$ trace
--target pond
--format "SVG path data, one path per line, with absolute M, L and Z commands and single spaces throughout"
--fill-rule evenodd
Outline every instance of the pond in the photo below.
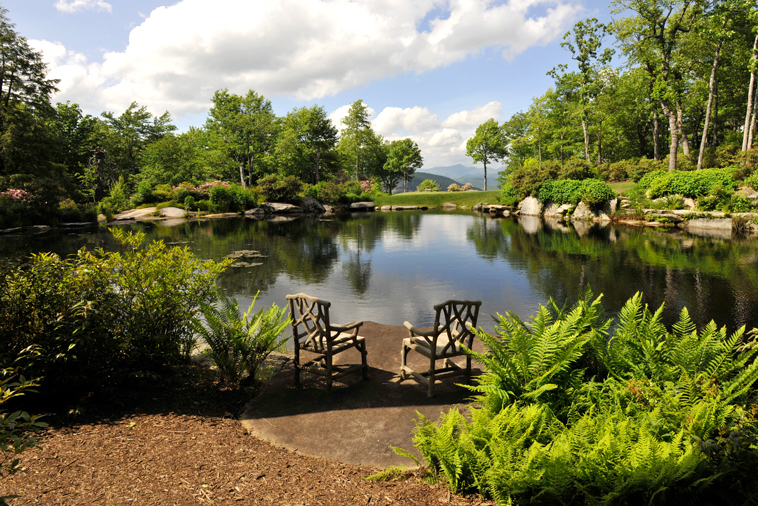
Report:
M 201 258 L 221 259 L 240 250 L 257 251 L 261 256 L 239 259 L 254 266 L 229 268 L 217 282 L 225 294 L 236 296 L 246 308 L 259 290 L 259 303 L 285 305 L 285 294 L 302 292 L 332 301 L 332 321 L 368 320 L 398 326 L 407 320 L 419 326 L 432 325 L 432 306 L 448 299 L 474 299 L 483 301 L 479 324 L 492 330 L 493 321 L 486 315 L 510 311 L 526 319 L 551 297 L 559 301 L 574 301 L 588 282 L 596 294 L 604 293 L 604 308 L 613 315 L 634 292 L 642 291 L 652 309 L 665 302 L 665 323 L 672 324 L 685 306 L 699 328 L 712 319 L 734 331 L 739 326 L 758 327 L 758 240 L 733 240 L 692 236 L 680 231 L 577 224 L 576 228 L 543 221 L 538 218 L 496 219 L 467 212 L 408 211 L 389 213 L 369 213 L 354 217 L 318 219 L 313 217 L 276 221 L 260 221 L 242 218 L 167 224 L 157 222 L 122 225 L 128 229 L 146 231 L 148 239 L 186 246 Z M 57 230 L 43 234 L 4 235 L 0 244 L 0 258 L 44 250 L 66 255 L 80 248 L 115 248 L 112 237 L 104 228 L 76 232 Z

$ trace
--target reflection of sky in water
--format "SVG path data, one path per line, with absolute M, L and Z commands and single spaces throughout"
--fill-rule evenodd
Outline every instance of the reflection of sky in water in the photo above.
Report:
M 424 326 L 433 324 L 433 306 L 448 299 L 483 300 L 479 324 L 491 329 L 492 321 L 488 315 L 510 310 L 522 317 L 529 317 L 544 298 L 530 289 L 524 273 L 520 272 L 503 259 L 488 260 L 480 257 L 465 236 L 472 219 L 471 215 L 441 215 L 429 214 L 421 217 L 419 231 L 411 238 L 402 237 L 392 230 L 384 230 L 373 251 L 360 250 L 355 241 L 348 240 L 340 248 L 340 258 L 326 281 L 318 284 L 306 284 L 287 274 L 280 275 L 273 286 L 259 297 L 262 302 L 282 304 L 287 294 L 302 292 L 328 300 L 333 303 L 329 315 L 339 323 L 356 320 L 375 321 L 383 324 L 402 325 L 404 321 L 410 321 L 415 325 Z M 369 275 L 363 294 L 356 290 L 346 279 L 346 270 L 360 266 L 360 272 Z M 250 304 L 251 296 L 240 298 L 240 303 Z
M 574 301 L 586 282 L 598 293 L 604 293 L 604 306 L 614 314 L 632 294 L 641 290 L 652 309 L 665 302 L 664 321 L 671 325 L 685 305 L 700 328 L 712 318 L 735 329 L 736 325 L 758 326 L 758 240 L 736 241 L 691 236 L 678 232 L 575 225 L 570 227 L 537 219 L 495 220 L 467 213 L 429 212 L 378 213 L 354 219 L 323 222 L 305 218 L 288 223 L 268 223 L 242 219 L 183 224 L 171 227 L 160 224 L 142 224 L 129 227 L 147 232 L 147 239 L 186 244 L 200 258 L 220 259 L 238 250 L 258 250 L 268 258 L 248 260 L 263 265 L 247 268 L 230 268 L 218 281 L 225 295 L 234 294 L 246 310 L 257 290 L 261 290 L 259 304 L 285 306 L 285 295 L 302 292 L 333 302 L 332 320 L 339 323 L 361 320 L 401 326 L 406 320 L 418 326 L 432 325 L 432 306 L 449 299 L 483 300 L 479 324 L 491 330 L 493 322 L 487 315 L 511 311 L 525 320 L 552 295 L 561 303 L 566 297 Z M 7 234 L 0 243 L 0 258 L 35 251 L 75 252 L 79 248 L 116 247 L 109 233 L 102 229 L 82 232 L 60 230 L 41 235 Z

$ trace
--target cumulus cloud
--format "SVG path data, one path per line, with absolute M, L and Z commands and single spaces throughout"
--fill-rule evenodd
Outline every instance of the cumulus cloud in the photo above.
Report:
M 72 13 L 77 11 L 86 10 L 98 10 L 110 12 L 112 11 L 112 6 L 108 3 L 102 0 L 57 0 L 55 4 L 54 3 L 56 9 L 62 12 Z
M 317 99 L 407 71 L 419 73 L 457 62 L 488 48 L 497 50 L 509 59 L 531 46 L 545 44 L 560 35 L 581 9 L 575 0 L 391 0 L 324 0 L 316 2 L 299 0 L 217 0 L 210 9 L 206 0 L 182 0 L 173 5 L 155 9 L 142 23 L 131 31 L 127 47 L 122 51 L 106 52 L 100 62 L 89 62 L 69 55 L 63 59 L 45 54 L 51 66 L 51 77 L 60 78 L 66 97 L 77 102 L 99 101 L 100 109 L 119 110 L 135 100 L 156 110 L 169 110 L 177 116 L 204 111 L 214 91 L 224 87 L 241 94 L 252 88 L 268 97 L 288 96 L 303 100 Z M 87 8 L 111 8 L 104 0 L 58 0 L 56 7 L 67 12 Z M 421 23 L 428 23 L 428 29 L 420 29 Z
M 478 125 L 490 118 L 498 120 L 502 107 L 499 102 L 491 102 L 473 109 L 455 112 L 443 120 L 427 108 L 417 106 L 410 108 L 387 107 L 374 117 L 374 110 L 369 107 L 373 120 L 371 121 L 374 131 L 389 140 L 411 138 L 418 144 L 422 152 L 425 167 L 454 165 L 460 163 L 467 164 L 471 162 L 465 155 L 465 145 L 467 140 L 472 137 Z M 329 116 L 337 127 L 341 128 L 340 119 L 345 116 L 350 106 L 349 104 L 337 109 Z

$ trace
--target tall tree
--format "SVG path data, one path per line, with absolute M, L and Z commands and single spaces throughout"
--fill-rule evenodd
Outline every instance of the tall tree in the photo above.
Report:
M 138 160 L 148 144 L 161 138 L 167 133 L 176 130 L 175 126 L 171 124 L 171 118 L 168 112 L 158 117 L 154 117 L 145 106 L 139 106 L 136 102 L 132 102 L 125 112 L 117 117 L 113 112 L 105 112 L 101 115 L 110 128 L 111 134 L 108 140 L 108 155 L 113 162 L 117 164 L 123 173 L 129 173 L 133 176 L 137 174 Z
M 282 171 L 299 177 L 304 180 L 318 183 L 321 177 L 321 170 L 325 155 L 335 148 L 340 134 L 327 115 L 325 110 L 322 106 L 314 105 L 313 107 L 296 109 L 289 113 L 282 121 L 281 130 L 277 136 L 276 151 L 277 159 Z
M 576 23 L 572 31 L 567 32 L 564 36 L 564 41 L 560 45 L 569 50 L 579 69 L 579 87 L 578 92 L 580 99 L 580 113 L 584 142 L 585 160 L 590 163 L 590 148 L 589 119 L 591 103 L 598 94 L 602 85 L 597 75 L 601 69 L 609 64 L 613 55 L 613 50 L 607 48 L 599 53 L 603 39 L 607 32 L 607 28 L 595 18 L 591 18 L 584 21 L 580 21 Z
M 342 120 L 343 128 L 340 133 L 341 137 L 340 142 L 343 148 L 343 152 L 351 152 L 354 157 L 355 167 L 355 174 L 356 180 L 359 180 L 361 163 L 360 160 L 362 152 L 374 135 L 368 116 L 368 107 L 359 99 L 351 105 L 346 116 Z
M 269 100 L 253 90 L 249 90 L 245 97 L 230 93 L 225 89 L 215 91 L 205 128 L 214 135 L 217 145 L 239 169 L 240 182 L 243 186 L 252 185 L 259 176 L 266 172 L 266 159 L 273 152 L 276 135 L 278 131 L 278 122 Z
M 390 193 L 396 185 L 398 180 L 402 178 L 404 185 L 404 192 L 407 192 L 407 185 L 415 173 L 415 171 L 423 166 L 423 158 L 420 150 L 416 142 L 409 138 L 392 141 L 388 147 L 386 163 L 383 166 L 383 170 L 381 179 L 386 190 Z
M 495 119 L 491 118 L 476 128 L 475 136 L 467 141 L 466 148 L 466 156 L 472 157 L 474 163 L 482 162 L 484 169 L 484 190 L 487 191 L 487 165 L 492 163 L 501 161 L 507 157 L 508 153 L 508 142 L 503 130 Z

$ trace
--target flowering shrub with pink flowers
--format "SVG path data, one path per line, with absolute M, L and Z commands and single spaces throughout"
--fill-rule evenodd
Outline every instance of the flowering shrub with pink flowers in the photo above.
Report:
M 453 183 L 449 185 L 447 189 L 448 192 L 456 192 L 461 191 L 461 189 L 459 185 L 455 183 Z
M 467 183 L 461 187 L 461 191 L 469 191 L 473 189 L 473 185 L 471 183 Z
M 21 189 L 9 189 L 4 192 L 0 192 L 0 196 L 15 200 L 23 202 L 27 202 L 31 200 L 32 196 L 30 193 Z

